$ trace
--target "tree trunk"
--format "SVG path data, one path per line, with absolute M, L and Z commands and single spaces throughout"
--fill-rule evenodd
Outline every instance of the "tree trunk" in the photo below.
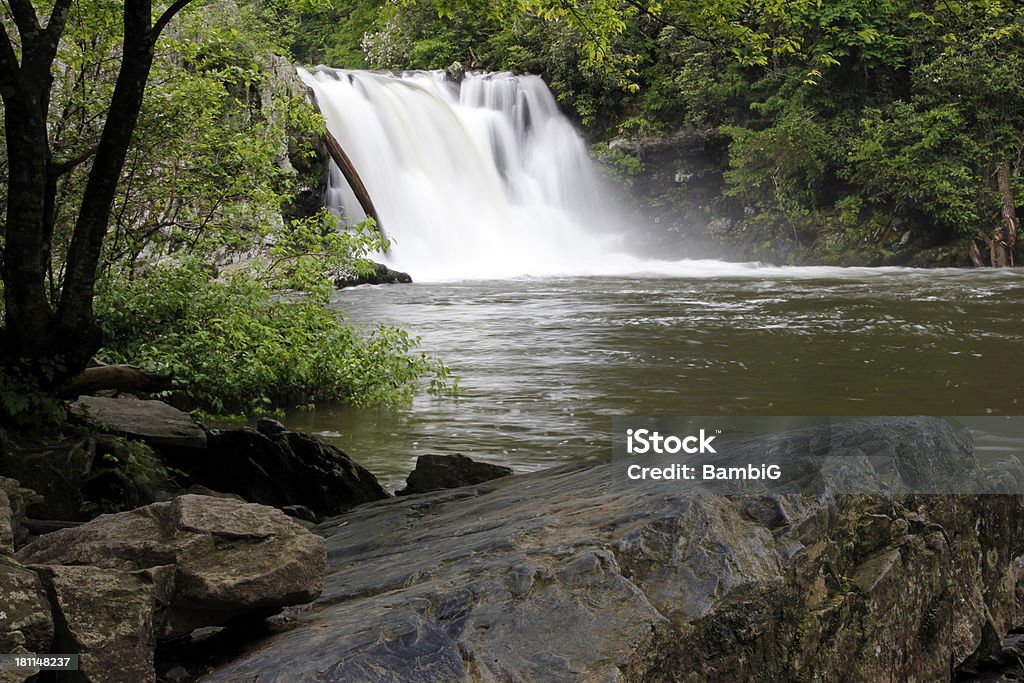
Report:
M 994 230 L 990 246 L 991 254 L 991 262 L 993 267 L 1011 267 L 1015 265 L 1015 253 L 1017 234 L 1016 212 L 1012 186 L 1012 168 L 1009 161 L 1004 160 L 997 166 L 997 176 L 998 190 L 1002 201 L 1001 216 L 1001 224 Z
M 78 337 L 74 351 L 75 370 L 80 370 L 99 347 L 101 336 L 94 320 L 92 303 L 97 269 L 121 172 L 141 108 L 144 92 L 154 57 L 154 38 L 151 34 L 151 0 L 129 0 L 125 3 L 123 60 L 114 89 L 108 114 L 86 186 L 68 253 L 64 284 L 57 313 L 58 328 L 73 332 Z
M 969 249 L 969 258 L 973 267 L 979 268 L 984 266 L 981 256 L 979 248 L 976 242 L 972 240 Z
M 5 228 L 2 272 L 4 281 L 5 317 L 5 355 L 12 360 L 35 357 L 50 346 L 53 315 L 45 285 L 49 245 L 45 244 L 43 227 L 45 222 L 48 148 L 46 125 L 34 94 L 24 90 L 16 96 L 4 96 L 5 122 L 9 169 L 7 216 Z
M 5 117 L 5 136 L 8 160 L 7 213 L 3 231 L 4 246 L 0 274 L 4 282 L 5 321 L 0 347 L 0 360 L 7 366 L 28 364 L 30 369 L 37 369 L 39 359 L 56 355 L 60 339 L 54 328 L 54 314 L 47 292 L 46 284 L 52 240 L 53 188 L 47 121 L 52 81 L 51 68 L 72 0 L 55 0 L 46 28 L 41 26 L 29 0 L 9 0 L 7 5 L 20 36 L 20 60 L 4 26 L 0 24 L 0 97 L 3 101 Z M 55 369 L 50 362 L 49 373 Z
M 153 24 L 151 0 L 124 0 L 124 42 L 118 77 L 69 248 L 65 280 L 55 312 L 47 293 L 47 275 L 51 258 L 57 179 L 66 169 L 54 164 L 49 144 L 47 121 L 53 79 L 51 70 L 73 0 L 54 0 L 48 23 L 43 28 L 31 0 L 6 0 L 10 21 L 0 22 L 0 95 L 4 104 L 8 170 L 8 201 L 0 275 L 4 283 L 5 319 L 0 341 L 0 370 L 19 366 L 36 375 L 44 387 L 53 389 L 68 377 L 80 373 L 101 343 L 101 335 L 92 315 L 96 272 L 114 197 L 141 108 L 143 95 L 154 57 L 154 44 L 165 25 L 192 0 L 175 0 Z M 13 22 L 19 37 L 13 42 L 7 30 Z

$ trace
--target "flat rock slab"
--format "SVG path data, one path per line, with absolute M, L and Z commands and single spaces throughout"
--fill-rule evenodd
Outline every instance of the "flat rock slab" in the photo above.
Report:
M 1024 550 L 1024 529 L 1018 523 L 1024 503 L 1020 495 L 906 496 L 881 487 L 876 495 L 780 494 L 741 487 L 727 495 L 695 495 L 672 480 L 623 485 L 619 463 L 576 465 L 492 481 L 482 485 L 364 505 L 316 527 L 326 538 L 329 566 L 323 594 L 290 631 L 274 635 L 258 649 L 210 673 L 203 681 L 577 681 L 832 680 L 947 680 L 953 667 L 980 653 L 1020 619 L 1014 563 Z M 859 473 L 901 485 L 899 470 L 912 480 L 927 476 L 916 464 L 928 463 L 934 477 L 981 476 L 968 436 L 932 418 L 887 418 L 850 422 L 833 432 Z
M 194 449 L 205 449 L 207 444 L 206 434 L 190 415 L 160 401 L 151 400 L 120 399 L 86 396 L 81 396 L 71 407 L 72 413 L 83 418 L 100 429 L 139 439 L 152 445 Z

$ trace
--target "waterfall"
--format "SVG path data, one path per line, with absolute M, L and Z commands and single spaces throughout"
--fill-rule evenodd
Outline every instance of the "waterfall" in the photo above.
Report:
M 622 254 L 621 220 L 588 155 L 586 145 L 559 109 L 550 91 L 539 77 L 506 73 L 468 74 L 460 85 L 447 80 L 442 72 L 411 72 L 399 76 L 383 73 L 322 68 L 300 74 L 314 90 L 329 127 L 351 159 L 368 190 L 393 245 L 384 261 L 420 280 L 590 274 L 623 269 Z M 363 219 L 363 212 L 340 172 L 333 164 L 327 202 L 353 222 Z

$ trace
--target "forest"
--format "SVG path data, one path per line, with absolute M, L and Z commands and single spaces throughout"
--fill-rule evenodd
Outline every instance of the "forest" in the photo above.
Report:
M 372 267 L 366 256 L 387 246 L 369 222 L 345 231 L 319 203 L 324 181 L 323 120 L 290 75 L 292 64 L 392 70 L 462 68 L 539 74 L 583 132 L 606 172 L 645 216 L 668 218 L 638 239 L 659 248 L 698 243 L 719 257 L 786 264 L 1012 266 L 1018 262 L 1016 202 L 1024 109 L 1021 81 L 1024 9 L 1000 0 L 675 1 L 353 2 L 342 0 L 95 2 L 4 0 L 0 59 L 5 137 L 0 154 L 4 258 L 3 413 L 13 420 L 60 419 L 60 399 L 89 363 L 128 363 L 174 379 L 176 400 L 194 410 L 244 413 L 341 399 L 358 404 L 402 403 L 425 377 L 442 392 L 452 384 L 444 362 L 418 351 L 415 337 L 400 328 L 360 329 L 329 307 L 332 276 Z M 698 140 L 700 168 L 666 183 L 652 149 L 686 154 Z

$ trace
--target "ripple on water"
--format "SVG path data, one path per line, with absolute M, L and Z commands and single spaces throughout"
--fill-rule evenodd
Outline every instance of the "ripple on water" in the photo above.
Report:
M 1024 274 L 1016 272 L 890 269 L 789 269 L 728 265 L 720 274 L 694 277 L 569 278 L 423 284 L 342 290 L 333 301 L 356 321 L 401 324 L 423 339 L 423 350 L 440 355 L 460 378 L 466 393 L 457 400 L 420 395 L 408 409 L 387 412 L 326 409 L 289 416 L 295 427 L 334 434 L 337 444 L 392 484 L 402 480 L 418 453 L 457 452 L 527 470 L 571 459 L 608 456 L 612 417 L 630 415 L 772 414 L 776 415 L 913 414 L 962 415 L 1015 414 L 1024 391 L 1024 373 L 1013 372 L 1024 335 Z

